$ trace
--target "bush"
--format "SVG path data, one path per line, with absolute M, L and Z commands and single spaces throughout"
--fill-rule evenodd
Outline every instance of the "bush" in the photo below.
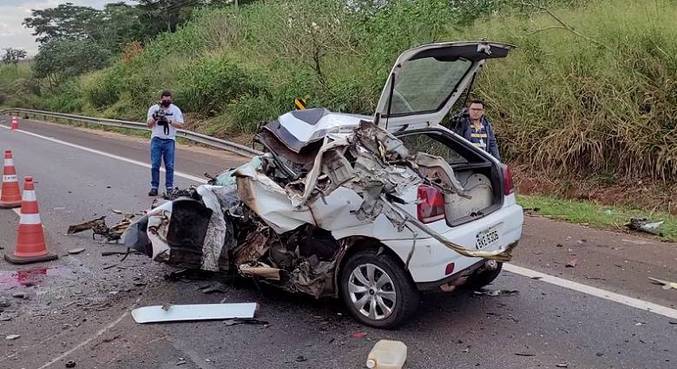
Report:
M 88 76 L 83 77 L 83 85 L 84 99 L 96 109 L 100 109 L 114 104 L 119 100 L 121 87 L 120 70 L 122 68 L 111 68 L 94 73 Z
M 71 79 L 62 84 L 58 89 L 52 91 L 43 97 L 40 108 L 44 110 L 61 112 L 66 113 L 71 113 L 80 111 L 83 105 L 81 88 L 79 80 L 75 79 Z
M 257 95 L 265 92 L 265 87 L 260 76 L 243 68 L 227 58 L 221 57 L 216 57 L 204 60 L 183 70 L 178 77 L 178 87 L 175 99 L 178 105 L 188 111 L 197 112 L 206 116 L 214 116 L 224 111 L 234 101 L 239 97 L 245 95 Z

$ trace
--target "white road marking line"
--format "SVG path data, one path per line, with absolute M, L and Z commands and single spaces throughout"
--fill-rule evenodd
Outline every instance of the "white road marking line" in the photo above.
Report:
M 49 137 L 22 130 L 15 130 L 18 132 L 49 141 L 85 151 L 121 161 L 151 169 L 151 165 L 143 162 L 119 156 L 105 152 L 97 150 Z M 200 183 L 207 183 L 206 179 L 181 172 L 175 171 L 176 176 L 191 180 Z M 1 128 L 9 129 L 8 127 L 0 125 Z M 164 173 L 164 167 L 160 170 Z
M 650 312 L 668 317 L 673 319 L 677 319 L 677 310 L 664 306 L 623 295 L 609 291 L 564 279 L 511 264 L 505 264 L 504 269 L 510 272 L 531 278 L 535 277 L 539 277 L 541 281 L 579 292 Z M 61 144 L 125 162 L 148 168 L 152 167 L 149 164 L 78 145 L 52 138 L 21 130 L 15 130 L 22 133 L 49 141 Z M 175 175 L 201 183 L 207 183 L 205 179 L 179 172 L 175 172 Z M 1 128 L 10 129 L 9 127 L 0 125 Z
M 87 339 L 81 342 L 72 348 L 58 356 L 54 358 L 37 369 L 43 369 L 48 367 L 61 360 L 80 348 L 88 344 L 95 339 L 101 336 L 109 330 L 113 328 L 122 321 L 125 317 L 129 315 L 131 310 L 138 304 L 142 297 L 139 297 L 131 307 L 127 310 L 118 318 L 104 327 L 99 330 L 93 335 Z
M 531 278 L 535 277 L 544 282 L 603 299 L 646 311 L 665 316 L 673 319 L 677 319 L 677 309 L 672 308 L 623 295 L 602 289 L 590 286 L 529 269 L 511 264 L 503 264 L 503 269 L 512 273 Z

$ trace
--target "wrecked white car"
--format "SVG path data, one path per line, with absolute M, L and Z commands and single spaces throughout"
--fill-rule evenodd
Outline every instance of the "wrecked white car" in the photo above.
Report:
M 321 108 L 286 113 L 262 128 L 254 140 L 264 147 L 263 153 L 244 165 L 219 175 L 211 184 L 198 187 L 184 196 L 155 208 L 126 231 L 125 243 L 169 264 L 215 271 L 230 271 L 261 280 L 293 292 L 341 298 L 359 321 L 371 326 L 388 328 L 397 326 L 417 309 L 420 291 L 449 291 L 466 283 L 479 288 L 495 279 L 521 237 L 523 219 L 522 208 L 516 204 L 510 171 L 506 166 L 440 124 L 470 84 L 486 59 L 506 57 L 512 46 L 485 42 L 435 43 L 406 51 L 396 61 L 373 117 L 333 113 Z

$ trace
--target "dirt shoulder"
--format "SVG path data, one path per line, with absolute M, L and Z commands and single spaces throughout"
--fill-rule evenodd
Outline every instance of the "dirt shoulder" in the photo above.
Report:
M 526 195 L 533 195 L 556 196 L 568 199 L 590 201 L 603 205 L 628 207 L 642 209 L 648 212 L 661 211 L 677 215 L 677 183 L 672 183 L 649 179 L 624 180 L 620 181 L 600 178 L 557 178 L 542 172 L 535 171 L 523 165 L 511 165 L 518 193 Z

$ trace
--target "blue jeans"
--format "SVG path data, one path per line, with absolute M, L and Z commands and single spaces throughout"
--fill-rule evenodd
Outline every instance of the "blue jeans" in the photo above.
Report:
M 164 161 L 165 168 L 166 172 L 165 185 L 168 190 L 173 189 L 175 150 L 175 141 L 171 139 L 162 139 L 154 136 L 151 140 L 151 189 L 158 189 L 159 186 L 161 161 Z

